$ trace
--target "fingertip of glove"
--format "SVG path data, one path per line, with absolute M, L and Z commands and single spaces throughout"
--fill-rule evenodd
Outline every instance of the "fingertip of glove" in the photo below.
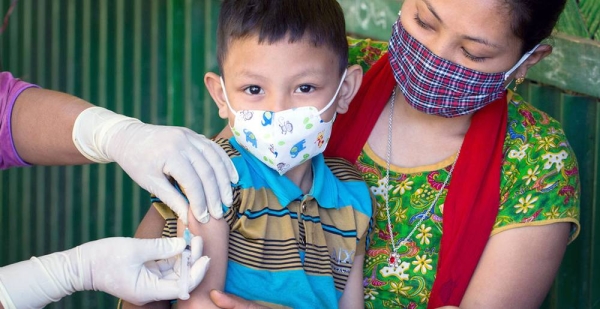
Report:
M 186 227 L 188 224 L 188 217 L 187 213 L 188 209 L 187 207 L 181 208 L 177 207 L 177 208 L 172 207 L 174 208 L 171 208 L 176 214 L 178 218 L 178 220 L 181 220 Z
M 239 175 L 234 165 L 230 160 L 229 163 L 229 173 L 230 181 L 235 184 L 236 183 L 239 181 Z
M 199 274 L 202 278 L 207 269 L 209 268 L 211 259 L 207 256 L 201 256 L 199 259 L 194 262 L 194 264 L 195 274 Z
M 208 212 L 206 212 L 202 214 L 198 219 L 199 222 L 203 224 L 206 223 L 208 223 L 210 219 L 210 216 Z
M 190 294 L 188 293 L 180 293 L 178 297 L 181 300 L 188 300 L 190 298 Z
M 223 204 L 219 203 L 213 207 L 212 208 L 212 214 L 213 218 L 217 219 L 221 219 L 223 215 L 223 212 L 222 205 Z
M 230 176 L 231 176 L 231 181 L 233 184 L 237 184 L 239 181 L 239 176 L 236 170 L 234 168 L 233 171 Z
M 179 220 L 181 220 L 184 225 L 187 226 L 188 226 L 188 222 L 187 215 L 183 215 L 185 216 L 179 216 Z
M 204 269 L 208 269 L 210 265 L 210 262 L 211 258 L 207 256 L 202 256 L 199 260 L 203 265 L 204 263 Z

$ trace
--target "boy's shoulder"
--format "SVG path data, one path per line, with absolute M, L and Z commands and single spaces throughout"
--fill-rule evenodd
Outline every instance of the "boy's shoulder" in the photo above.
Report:
M 230 143 L 229 139 L 223 138 L 213 138 L 212 140 L 222 148 L 227 154 L 230 158 L 236 157 L 241 155 L 239 151 L 233 147 L 234 146 Z

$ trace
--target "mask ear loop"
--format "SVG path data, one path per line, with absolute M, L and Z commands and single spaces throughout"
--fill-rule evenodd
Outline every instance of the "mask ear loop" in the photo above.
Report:
M 335 93 L 333 97 L 327 105 L 319 111 L 319 115 L 320 115 L 330 108 L 333 104 L 338 95 L 342 85 L 345 79 L 347 73 L 347 69 L 346 69 L 343 74 L 339 84 Z
M 220 82 L 223 90 L 223 95 L 224 93 L 226 103 L 230 111 L 237 117 L 237 113 L 231 106 L 228 98 L 227 93 L 222 75 L 220 78 Z M 235 130 L 231 124 L 229 120 L 228 122 L 228 125 L 233 133 Z
M 237 113 L 231 106 L 228 97 L 224 82 L 222 75 L 220 78 L 220 82 L 222 87 L 224 96 L 225 96 L 225 100 L 227 104 L 228 107 L 232 113 L 236 114 Z
M 541 44 L 537 44 L 535 47 L 528 52 L 524 54 L 521 58 L 510 70 L 505 73 L 504 77 L 504 81 L 507 81 L 509 76 L 521 65 L 531 56 L 540 45 Z M 505 87 L 508 88 L 508 85 Z

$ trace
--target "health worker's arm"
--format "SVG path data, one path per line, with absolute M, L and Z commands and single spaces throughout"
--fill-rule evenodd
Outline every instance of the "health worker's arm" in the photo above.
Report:
M 117 114 L 65 93 L 39 88 L 26 88 L 16 98 L 10 119 L 11 131 L 15 149 L 21 159 L 30 164 L 43 165 L 69 165 L 96 162 L 100 163 L 117 162 L 130 177 L 142 187 L 170 205 L 183 221 L 187 221 L 188 206 L 191 206 L 194 217 L 203 222 L 209 221 L 209 214 L 216 218 L 222 217 L 222 203 L 230 206 L 232 199 L 231 182 L 237 182 L 238 176 L 228 156 L 218 145 L 203 136 L 183 127 L 157 126 L 143 123 L 136 119 Z M 189 202 L 169 183 L 167 176 L 172 176 L 186 191 Z M 0 98 L 7 94 L 0 93 Z
M 12 135 L 15 147 L 19 155 L 24 161 L 34 165 L 70 165 L 83 164 L 92 162 L 80 153 L 73 143 L 72 139 L 73 125 L 81 112 L 93 105 L 83 100 L 64 93 L 38 88 L 27 88 L 17 98 L 13 110 L 11 119 L 12 127 Z

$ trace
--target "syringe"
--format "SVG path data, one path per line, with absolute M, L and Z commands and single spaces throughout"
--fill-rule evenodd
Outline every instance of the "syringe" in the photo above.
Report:
M 181 260 L 180 275 L 179 282 L 179 288 L 180 290 L 179 295 L 179 299 L 186 300 L 189 298 L 189 273 L 191 253 L 191 249 L 190 245 L 192 236 L 188 228 L 186 227 L 184 232 L 183 237 L 186 243 L 186 247 L 182 253 Z

